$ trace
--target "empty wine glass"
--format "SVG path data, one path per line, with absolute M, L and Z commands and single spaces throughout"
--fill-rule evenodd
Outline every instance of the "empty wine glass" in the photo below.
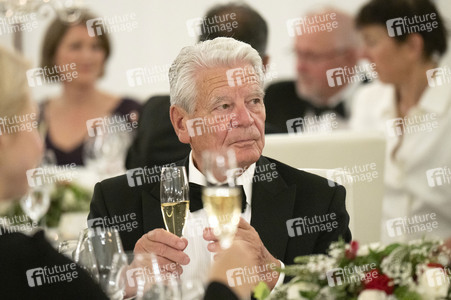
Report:
M 118 295 L 117 290 L 119 287 L 113 287 L 118 284 L 116 281 L 110 282 L 112 272 L 118 275 L 119 269 L 123 266 L 119 263 L 124 261 L 120 257 L 115 260 L 116 254 L 123 254 L 124 252 L 119 234 L 116 229 L 108 229 L 97 227 L 98 228 L 88 230 L 89 241 L 91 241 L 93 250 L 97 264 L 97 268 L 99 276 L 99 283 L 104 292 L 111 298 L 116 298 Z
M 79 237 L 75 251 L 73 253 L 73 259 L 82 269 L 86 270 L 93 279 L 98 282 L 99 280 L 99 275 L 97 266 L 97 262 L 91 240 L 89 238 L 89 231 L 93 229 L 84 228 L 80 233 Z
M 41 187 L 36 187 L 30 190 L 25 196 L 21 198 L 20 203 L 21 208 L 25 213 L 33 222 L 38 223 L 48 210 L 50 206 L 50 194 L 49 187 L 45 186 L 39 186 Z

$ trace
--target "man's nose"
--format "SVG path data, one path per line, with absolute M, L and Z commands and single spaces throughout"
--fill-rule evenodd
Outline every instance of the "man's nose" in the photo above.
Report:
M 244 103 L 237 106 L 234 112 L 236 114 L 235 118 L 232 118 L 232 122 L 234 121 L 238 123 L 237 125 L 243 127 L 247 127 L 251 126 L 254 122 L 254 120 L 249 110 Z

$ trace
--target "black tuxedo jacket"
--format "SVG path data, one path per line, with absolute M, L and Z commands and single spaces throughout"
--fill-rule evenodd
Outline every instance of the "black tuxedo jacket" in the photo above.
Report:
M 276 173 L 272 180 L 263 181 L 254 179 L 252 187 L 252 209 L 251 224 L 258 233 L 263 243 L 272 255 L 286 264 L 292 264 L 296 256 L 318 253 L 325 253 L 332 241 L 336 241 L 341 235 L 348 243 L 351 239 L 351 234 L 348 228 L 349 218 L 345 208 L 345 189 L 341 186 L 329 186 L 327 179 L 298 170 L 275 160 L 262 156 L 257 162 L 256 169 L 260 166 L 268 166 L 275 163 Z M 148 231 L 158 228 L 165 228 L 160 207 L 160 189 L 159 182 L 155 182 L 133 187 L 129 187 L 126 175 L 108 179 L 96 184 L 90 210 L 89 219 L 104 217 L 111 219 L 117 216 L 136 214 L 137 228 L 130 231 L 120 231 L 123 244 L 125 250 L 133 250 L 136 242 Z M 336 213 L 337 228 L 331 231 L 312 232 L 290 237 L 287 228 L 287 221 L 294 218 L 322 216 L 332 213 Z M 188 166 L 188 157 L 175 164 Z

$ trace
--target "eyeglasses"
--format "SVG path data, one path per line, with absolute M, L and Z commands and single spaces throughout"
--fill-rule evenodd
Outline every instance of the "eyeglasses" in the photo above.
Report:
M 309 51 L 305 51 L 294 50 L 294 52 L 298 59 L 306 62 L 315 63 L 319 63 L 328 61 L 333 59 L 344 54 L 349 50 L 347 49 L 335 49 L 337 50 L 333 50 L 326 52 L 320 53 L 316 53 Z

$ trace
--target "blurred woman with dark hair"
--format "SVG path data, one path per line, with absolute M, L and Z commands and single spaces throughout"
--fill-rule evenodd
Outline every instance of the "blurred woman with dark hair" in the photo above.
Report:
M 380 81 L 370 85 L 357 95 L 351 123 L 355 129 L 378 129 L 384 131 L 387 136 L 385 175 L 385 196 L 383 204 L 383 217 L 382 242 L 420 238 L 425 235 L 445 238 L 450 236 L 451 220 L 451 157 L 451 139 L 447 138 L 451 129 L 451 73 L 447 78 L 438 78 L 443 74 L 444 66 L 441 58 L 447 49 L 447 31 L 443 20 L 434 4 L 428 0 L 400 0 L 394 1 L 372 0 L 360 9 L 356 22 L 364 41 L 364 54 L 375 66 Z
M 88 32 L 87 22 L 96 18 L 86 12 L 76 24 L 69 24 L 57 19 L 49 26 L 43 42 L 41 65 L 42 69 L 53 71 L 56 67 L 72 72 L 69 66 L 74 66 L 77 76 L 68 80 L 61 80 L 63 88 L 61 94 L 54 98 L 46 100 L 41 107 L 41 122 L 40 126 L 44 132 L 46 148 L 54 151 L 58 165 L 74 163 L 78 165 L 84 165 L 83 155 L 84 145 L 88 136 L 87 121 L 92 119 L 108 117 L 118 115 L 126 118 L 128 122 L 136 121 L 141 105 L 132 99 L 119 97 L 99 90 L 96 85 L 97 81 L 105 73 L 105 65 L 111 51 L 110 43 L 107 32 Z M 49 73 L 44 76 L 54 76 Z

